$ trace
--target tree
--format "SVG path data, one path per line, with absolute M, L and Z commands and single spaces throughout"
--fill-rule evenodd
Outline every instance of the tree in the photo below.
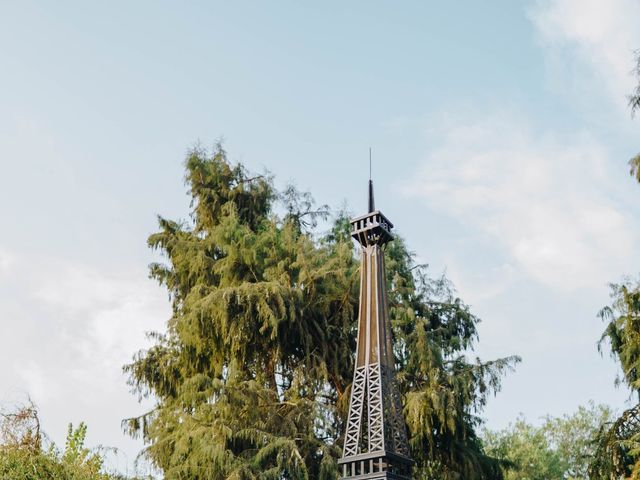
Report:
M 69 424 L 65 448 L 61 453 L 52 442 L 47 448 L 42 447 L 46 440 L 41 430 L 37 409 L 31 403 L 12 412 L 0 414 L 0 479 L 5 480 L 125 480 L 124 477 L 105 473 L 103 467 L 104 459 L 100 452 L 85 447 L 87 427 L 83 422 L 76 428 Z
M 599 344 L 600 351 L 604 343 L 609 342 L 612 357 L 619 361 L 623 374 L 616 379 L 616 385 L 624 384 L 640 398 L 640 380 L 638 367 L 640 363 L 640 282 L 629 279 L 620 284 L 610 284 L 612 304 L 602 309 L 599 315 L 607 324 Z M 590 469 L 591 475 L 595 478 L 610 478 L 625 477 L 640 478 L 640 403 L 622 413 L 620 417 L 601 429 L 598 440 L 598 450 Z M 628 101 L 633 115 L 640 107 L 640 53 L 638 53 L 635 70 L 638 78 L 638 85 Z M 629 161 L 631 175 L 640 183 L 640 153 Z
M 600 315 L 607 325 L 599 343 L 599 348 L 608 343 L 613 357 L 620 363 L 623 374 L 616 379 L 616 384 L 626 384 L 640 399 L 640 379 L 639 375 L 640 357 L 640 283 L 629 280 L 623 284 L 611 284 L 612 304 L 602 309 Z M 640 404 L 624 412 L 619 418 L 603 427 L 598 435 L 598 450 L 590 469 L 591 475 L 595 478 L 608 478 L 627 477 L 640 478 Z
M 517 421 L 504 430 L 496 432 L 487 431 L 484 435 L 485 446 L 488 453 L 504 461 L 503 466 L 506 471 L 505 480 L 549 480 L 562 479 L 566 466 L 558 452 L 553 449 L 549 440 L 542 429 L 527 423 L 524 417 L 519 417 Z
M 314 230 L 317 218 L 326 218 L 327 208 L 315 208 L 311 195 L 289 188 L 278 194 L 269 175 L 251 175 L 240 165 L 231 165 L 222 146 L 217 145 L 211 153 L 196 148 L 187 156 L 185 181 L 193 201 L 190 221 L 174 221 L 159 217 L 159 231 L 148 238 L 149 246 L 163 253 L 167 263 L 152 263 L 149 274 L 168 290 L 174 311 L 164 333 L 152 333 L 153 347 L 139 353 L 125 369 L 135 393 L 157 399 L 153 410 L 124 422 L 132 435 L 142 435 L 148 446 L 144 452 L 168 479 L 336 479 L 353 367 L 358 293 L 358 263 L 350 236 L 348 217 L 344 212 L 336 217 L 329 232 L 323 235 Z M 475 432 L 487 395 L 498 390 L 501 374 L 518 360 L 514 357 L 487 363 L 467 361 L 463 353 L 472 349 L 478 322 L 445 279 L 431 279 L 423 266 L 416 265 L 402 239 L 387 248 L 390 305 L 401 388 L 406 399 L 406 414 L 420 479 L 438 473 L 441 478 L 496 478 L 497 462 L 485 455 Z
M 587 406 L 580 406 L 577 411 L 570 415 L 565 415 L 561 417 L 547 417 L 542 427 L 543 431 L 549 440 L 550 445 L 558 454 L 564 467 L 563 479 L 589 479 L 589 465 L 596 452 L 596 440 L 598 433 L 602 427 L 612 420 L 613 414 L 610 408 L 604 405 L 596 405 L 591 401 Z
M 611 420 L 611 410 L 606 406 L 590 403 L 587 407 L 581 406 L 574 414 L 557 417 L 547 416 L 541 426 L 529 424 L 523 416 L 514 423 L 502 431 L 485 431 L 483 439 L 487 453 L 504 460 L 505 476 L 506 480 L 562 480 L 567 479 L 576 480 L 589 478 L 588 469 L 596 448 L 595 439 L 602 425 Z

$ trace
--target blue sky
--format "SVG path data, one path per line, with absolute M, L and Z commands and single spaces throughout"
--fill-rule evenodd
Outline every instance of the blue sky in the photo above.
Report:
M 478 353 L 486 359 L 516 353 L 524 360 L 484 412 L 489 428 L 502 428 L 521 412 L 534 422 L 546 414 L 564 414 L 591 400 L 622 408 L 628 393 L 612 386 L 618 367 L 595 348 L 603 326 L 595 314 L 608 301 L 607 283 L 639 271 L 640 189 L 627 175 L 626 160 L 639 151 L 638 121 L 631 118 L 624 97 L 633 90 L 633 50 L 640 48 L 640 1 L 542 0 L 478 2 L 292 2 L 4 2 L 0 3 L 0 214 L 4 226 L 0 240 L 0 338 L 6 339 L 0 351 L 0 402 L 4 407 L 29 395 L 39 406 L 47 433 L 62 442 L 67 422 L 88 421 L 90 441 L 123 449 L 113 466 L 126 470 L 142 444 L 123 436 L 118 422 L 145 409 L 129 392 L 120 369 L 145 342 L 144 331 L 162 328 L 170 312 L 166 294 L 147 278 L 146 265 L 153 259 L 144 242 L 155 227 L 156 214 L 183 219 L 189 210 L 181 170 L 185 151 L 198 141 L 207 146 L 222 136 L 231 158 L 254 170 L 270 169 L 280 186 L 290 181 L 336 209 L 345 203 L 356 214 L 365 208 L 368 147 L 373 147 L 377 203 L 435 275 L 445 270 L 482 320 Z

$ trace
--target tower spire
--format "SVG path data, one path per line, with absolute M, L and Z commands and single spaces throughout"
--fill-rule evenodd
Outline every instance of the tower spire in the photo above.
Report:
M 400 394 L 395 378 L 395 367 L 391 327 L 389 323 L 383 245 L 393 240 L 391 232 L 393 225 L 380 211 L 375 210 L 373 199 L 373 182 L 369 179 L 369 213 L 351 220 L 352 236 L 361 246 L 360 289 L 357 342 L 354 372 L 342 458 L 338 461 L 342 468 L 342 479 L 355 480 L 366 479 L 410 480 L 413 461 L 409 457 L 409 450 Z
M 372 150 L 369 146 L 369 173 L 368 196 L 368 212 L 371 213 L 375 210 L 374 195 L 372 177 Z

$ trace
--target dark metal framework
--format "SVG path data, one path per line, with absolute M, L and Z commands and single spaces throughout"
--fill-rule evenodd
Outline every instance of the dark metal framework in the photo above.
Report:
M 391 479 L 406 480 L 411 478 L 411 469 L 413 462 L 410 458 L 405 424 L 403 419 L 401 398 L 395 378 L 391 331 L 388 316 L 383 245 L 394 239 L 391 233 L 393 225 L 379 210 L 375 210 L 373 199 L 373 186 L 369 181 L 369 213 L 351 220 L 352 235 L 361 245 L 360 296 L 356 358 L 343 452 L 343 456 L 340 461 L 343 479 Z

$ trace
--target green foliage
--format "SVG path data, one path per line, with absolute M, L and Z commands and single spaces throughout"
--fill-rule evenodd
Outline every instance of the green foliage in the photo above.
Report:
M 629 161 L 630 169 L 630 174 L 634 177 L 635 177 L 638 182 L 640 182 L 640 154 L 638 154 Z
M 159 218 L 161 231 L 149 237 L 149 246 L 165 253 L 170 265 L 152 264 L 151 275 L 167 288 L 173 300 L 173 314 L 165 335 L 155 335 L 157 344 L 127 367 L 132 383 L 142 395 L 153 393 L 159 400 L 156 410 L 128 422 L 132 432 L 141 432 L 150 444 L 146 454 L 164 471 L 166 478 L 309 478 L 334 478 L 336 447 L 329 441 L 338 437 L 336 407 L 347 388 L 353 339 L 348 333 L 353 314 L 354 285 L 351 273 L 356 268 L 350 244 L 332 242 L 318 248 L 310 235 L 301 230 L 315 213 L 299 209 L 311 206 L 307 199 L 297 199 L 294 189 L 288 191 L 287 213 L 282 220 L 271 213 L 276 194 L 267 176 L 250 177 L 241 166 L 230 166 L 220 145 L 210 158 L 200 151 L 193 151 L 186 161 L 186 180 L 192 196 L 193 212 L 191 226 Z
M 554 449 L 559 455 L 565 467 L 563 479 L 584 479 L 589 478 L 589 465 L 596 452 L 596 439 L 602 427 L 612 420 L 613 416 L 611 409 L 607 406 L 590 403 L 588 407 L 580 406 L 575 413 L 561 417 L 547 417 L 542 427 Z
M 348 215 L 340 213 L 327 234 L 319 235 L 313 231 L 317 218 L 326 218 L 327 206 L 315 208 L 311 196 L 290 186 L 282 193 L 276 192 L 268 175 L 251 176 L 241 165 L 231 166 L 220 144 L 210 153 L 195 149 L 186 160 L 186 183 L 192 198 L 192 214 L 189 223 L 159 218 L 159 231 L 148 238 L 149 246 L 163 254 L 167 262 L 151 264 L 149 274 L 169 291 L 174 311 L 165 332 L 151 334 L 155 346 L 138 353 L 125 370 L 136 393 L 157 399 L 154 410 L 124 422 L 132 435 L 142 435 L 148 446 L 144 452 L 168 479 L 335 479 L 353 371 L 358 293 L 358 264 L 349 232 Z M 406 413 L 418 478 L 500 478 L 498 463 L 485 455 L 474 431 L 481 421 L 475 416 L 483 407 L 489 394 L 498 390 L 500 376 L 517 361 L 517 357 L 487 363 L 467 361 L 465 356 L 477 338 L 477 319 L 454 293 L 447 279 L 430 279 L 425 267 L 416 265 L 403 240 L 396 240 L 386 250 L 391 313 L 400 384 L 406 403 Z M 275 213 L 279 202 L 284 206 L 282 216 Z
M 506 470 L 505 480 L 549 480 L 562 479 L 565 467 L 558 452 L 554 451 L 544 431 L 528 423 L 522 417 L 506 429 L 498 432 L 486 432 L 484 436 L 485 447 L 488 453 L 505 461 L 504 466 Z
M 65 445 L 65 449 L 61 458 L 62 462 L 67 465 L 73 465 L 81 467 L 89 474 L 96 475 L 100 473 L 103 465 L 103 460 L 101 456 L 85 447 L 85 443 L 87 428 L 86 424 L 81 423 L 75 430 L 72 424 L 69 424 Z
M 590 478 L 602 479 L 631 478 L 635 479 L 640 478 L 640 465 L 638 461 L 640 450 L 640 442 L 638 436 L 640 429 L 640 404 L 627 410 L 615 421 L 604 424 L 598 433 L 596 441 L 597 449 L 589 467 Z
M 607 324 L 599 344 L 600 351 L 605 343 L 610 346 L 612 357 L 619 361 L 622 372 L 616 379 L 616 385 L 624 384 L 640 397 L 640 283 L 631 281 L 621 284 L 611 284 L 611 305 L 602 309 L 599 315 Z M 627 410 L 616 420 L 604 426 L 599 433 L 597 454 L 590 469 L 593 478 L 616 478 L 620 476 L 640 478 L 640 424 L 638 420 L 640 413 L 640 404 Z
M 589 466 L 596 449 L 595 440 L 601 427 L 612 418 L 609 407 L 590 403 L 588 407 L 581 407 L 573 414 L 560 417 L 547 417 L 542 425 L 534 426 L 521 417 L 516 422 L 505 429 L 497 432 L 485 431 L 483 440 L 488 453 L 503 460 L 506 480 L 538 480 L 587 479 Z
M 0 450 L 0 480 L 124 480 L 124 478 L 103 472 L 103 459 L 99 452 L 89 450 L 85 447 L 86 425 L 82 423 L 75 429 L 70 424 L 64 451 L 60 453 L 52 443 L 46 450 L 42 448 L 43 441 L 36 409 L 31 405 L 9 414 L 2 414 L 0 428 L 1 435 Z
M 616 378 L 616 385 L 625 384 L 640 397 L 640 283 L 627 280 L 624 284 L 611 284 L 611 305 L 602 309 L 599 315 L 607 324 L 598 346 L 600 351 L 605 342 L 609 342 L 612 357 L 618 360 L 622 369 L 622 374 Z M 606 479 L 623 477 L 640 478 L 640 403 L 624 412 L 619 418 L 602 428 L 598 436 L 598 450 L 590 469 L 591 477 Z M 638 78 L 638 84 L 634 92 L 628 99 L 632 115 L 640 108 L 640 51 L 637 57 L 635 71 Z M 631 175 L 640 183 L 640 153 L 629 161 Z
M 611 284 L 611 291 L 612 304 L 602 309 L 599 315 L 607 324 L 604 332 L 599 343 L 599 350 L 607 341 L 610 346 L 612 357 L 619 361 L 622 369 L 622 376 L 617 378 L 616 384 L 624 383 L 633 390 L 640 393 L 640 283 L 630 281 L 624 284 Z

